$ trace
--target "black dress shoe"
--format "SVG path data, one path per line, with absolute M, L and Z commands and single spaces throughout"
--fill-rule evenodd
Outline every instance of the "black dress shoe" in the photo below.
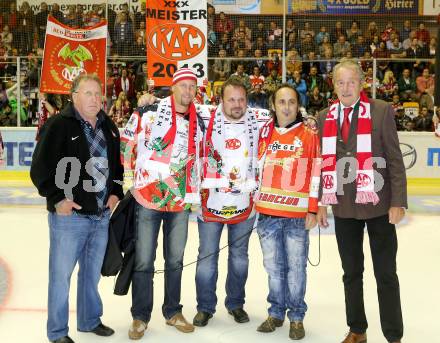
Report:
M 228 313 L 232 315 L 237 323 L 242 323 L 249 322 L 249 317 L 248 315 L 243 308 L 239 308 L 237 309 L 236 309 L 228 311 Z
M 109 327 L 108 327 L 101 323 L 96 327 L 93 330 L 87 331 L 78 330 L 78 331 L 83 332 L 90 332 L 95 334 L 99 336 L 106 336 L 104 337 L 110 336 L 114 334 L 114 330 Z
M 200 327 L 203 327 L 207 325 L 210 318 L 212 318 L 213 315 L 212 314 L 207 312 L 199 311 L 196 315 L 193 320 L 193 325 Z
M 54 343 L 74 343 L 74 341 L 68 336 L 64 336 L 64 337 L 57 339 L 53 341 L 50 342 Z

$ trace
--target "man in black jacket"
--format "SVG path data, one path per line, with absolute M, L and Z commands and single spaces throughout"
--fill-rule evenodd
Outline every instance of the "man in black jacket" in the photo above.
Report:
M 120 142 L 118 129 L 107 115 L 101 110 L 102 100 L 102 83 L 96 75 L 81 75 L 73 81 L 71 89 L 71 102 L 58 115 L 51 117 L 41 129 L 41 135 L 33 156 L 31 171 L 31 178 L 40 195 L 46 197 L 50 232 L 49 281 L 47 334 L 50 341 L 60 343 L 69 343 L 74 341 L 68 336 L 68 317 L 69 313 L 68 300 L 71 274 L 78 261 L 79 267 L 77 294 L 77 325 L 78 331 L 95 333 L 100 336 L 111 336 L 115 331 L 101 323 L 102 304 L 98 291 L 100 272 L 108 238 L 108 226 L 111 211 L 123 195 L 122 185 L 123 169 L 119 158 L 120 152 Z

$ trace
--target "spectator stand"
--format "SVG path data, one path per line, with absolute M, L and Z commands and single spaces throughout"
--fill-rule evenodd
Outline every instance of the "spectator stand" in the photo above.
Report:
M 435 16 L 410 15 L 389 17 L 378 14 L 356 14 L 354 22 L 353 15 L 335 14 L 306 14 L 304 4 L 300 2 L 293 2 L 295 15 L 262 14 L 223 13 L 210 4 L 208 14 L 208 58 L 210 87 L 205 87 L 211 99 L 218 102 L 217 82 L 224 81 L 236 72 L 237 65 L 244 64 L 244 74 L 252 75 L 255 65 L 259 67 L 261 75 L 267 79 L 274 67 L 278 69 L 276 79 L 281 76 L 281 82 L 290 81 L 295 70 L 299 72 L 301 79 L 309 81 L 312 67 L 317 66 L 319 83 L 311 105 L 314 114 L 320 105 L 325 106 L 333 99 L 332 69 L 341 57 L 358 57 L 364 71 L 372 68 L 370 81 L 370 97 L 381 98 L 379 88 L 388 69 L 393 71 L 397 87 L 394 92 L 389 92 L 385 100 L 392 102 L 397 92 L 399 103 L 413 102 L 422 103 L 431 113 L 429 83 L 419 78 L 419 84 L 426 83 L 427 87 L 411 92 L 412 82 L 405 91 L 399 85 L 400 76 L 405 68 L 410 70 L 410 78 L 417 80 L 428 68 L 428 80 L 434 73 L 432 59 L 437 41 L 436 33 L 437 25 Z M 38 89 L 40 74 L 43 38 L 45 30 L 45 19 L 49 13 L 67 25 L 80 28 L 87 27 L 107 17 L 109 34 L 105 107 L 108 112 L 118 98 L 114 89 L 116 80 L 122 76 L 122 70 L 126 69 L 127 76 L 133 81 L 134 92 L 129 99 L 132 108 L 142 92 L 151 92 L 147 84 L 148 72 L 143 66 L 145 62 L 145 8 L 141 6 L 129 6 L 125 3 L 105 1 L 81 5 L 61 6 L 57 3 L 29 1 L 30 7 L 24 4 L 25 0 L 3 0 L 0 5 L 0 79 L 3 90 L 9 89 L 9 93 L 16 104 L 16 126 L 32 126 L 38 123 Z M 304 97 L 309 100 L 316 85 L 315 81 L 306 83 Z M 0 114 L 10 108 L 8 94 L 4 93 L 0 106 Z M 153 89 L 157 95 L 169 94 L 169 88 Z M 214 72 L 214 65 L 217 60 L 221 60 L 221 68 Z M 22 107 L 27 115 L 23 118 L 17 114 L 22 112 Z

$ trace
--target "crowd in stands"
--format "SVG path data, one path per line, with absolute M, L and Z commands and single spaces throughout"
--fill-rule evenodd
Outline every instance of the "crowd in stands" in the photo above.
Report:
M 293 19 L 287 19 L 285 34 L 277 21 L 271 20 L 267 23 L 261 21 L 257 22 L 240 18 L 235 22 L 224 13 L 217 14 L 212 6 L 208 10 L 209 54 L 219 56 L 213 60 L 210 81 L 220 83 L 231 77 L 240 78 L 249 88 L 251 105 L 264 107 L 273 91 L 282 81 L 282 55 L 283 39 L 286 39 L 286 78 L 298 91 L 303 105 L 309 115 L 313 115 L 330 104 L 334 98 L 332 79 L 332 71 L 339 58 L 358 58 L 365 73 L 364 90 L 370 97 L 375 90 L 375 97 L 392 103 L 396 111 L 396 122 L 399 130 L 412 131 L 433 131 L 432 117 L 434 112 L 434 65 L 432 60 L 435 55 L 437 40 L 425 26 L 424 22 L 413 23 L 409 20 L 404 20 L 401 27 L 395 27 L 392 21 L 387 21 L 383 27 L 371 21 L 363 25 L 355 19 L 345 27 L 343 21 L 334 21 L 334 27 L 328 27 L 324 24 L 315 29 L 309 21 L 297 26 Z M 373 58 L 377 59 L 377 73 L 373 76 Z
M 415 23 L 408 19 L 396 25 L 391 21 L 377 23 L 371 20 L 340 21 L 334 18 L 323 21 L 308 22 L 306 18 L 296 20 L 288 17 L 285 32 L 281 27 L 281 17 L 235 16 L 216 11 L 214 7 L 208 4 L 208 45 L 209 67 L 208 79 L 211 83 L 212 95 L 204 95 L 208 102 L 218 103 L 217 85 L 231 77 L 238 78 L 248 87 L 251 106 L 267 107 L 269 97 L 282 81 L 283 39 L 286 39 L 286 78 L 299 92 L 302 104 L 309 114 L 314 115 L 333 101 L 332 70 L 338 59 L 345 57 L 358 58 L 365 73 L 364 91 L 368 94 L 392 103 L 397 112 L 396 121 L 400 130 L 430 131 L 434 129 L 428 123 L 434 112 L 433 97 L 434 92 L 433 63 L 428 60 L 435 56 L 437 38 L 425 27 L 426 23 L 422 21 Z M 123 126 L 139 95 L 146 91 L 150 91 L 145 61 L 146 51 L 145 6 L 142 2 L 140 11 L 133 13 L 125 3 L 116 11 L 104 4 L 96 4 L 86 10 L 80 5 L 71 5 L 66 13 L 62 13 L 57 3 L 50 4 L 41 3 L 38 13 L 33 13 L 28 3 L 24 1 L 19 9 L 12 2 L 9 10 L 0 16 L 0 76 L 3 80 L 0 93 L 0 126 L 12 124 L 7 113 L 15 113 L 8 106 L 6 90 L 12 86 L 17 67 L 12 63 L 6 63 L 6 56 L 28 56 L 29 61 L 25 67 L 27 87 L 37 87 L 39 74 L 37 56 L 41 57 L 48 13 L 70 27 L 83 28 L 94 25 L 107 16 L 109 27 L 109 55 L 112 61 L 108 68 L 106 109 L 119 126 Z M 117 63 L 119 56 L 139 56 L 139 60 Z M 21 103 L 25 111 L 29 109 L 23 99 L 29 101 L 29 97 L 25 93 Z M 377 73 L 373 76 L 373 58 L 377 58 Z

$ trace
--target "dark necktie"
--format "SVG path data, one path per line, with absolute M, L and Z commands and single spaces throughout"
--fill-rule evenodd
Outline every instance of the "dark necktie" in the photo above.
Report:
M 341 134 L 342 138 L 345 143 L 346 144 L 348 140 L 349 132 L 350 128 L 350 124 L 349 115 L 352 110 L 351 106 L 343 109 L 344 113 L 344 117 L 343 122 L 341 128 Z

